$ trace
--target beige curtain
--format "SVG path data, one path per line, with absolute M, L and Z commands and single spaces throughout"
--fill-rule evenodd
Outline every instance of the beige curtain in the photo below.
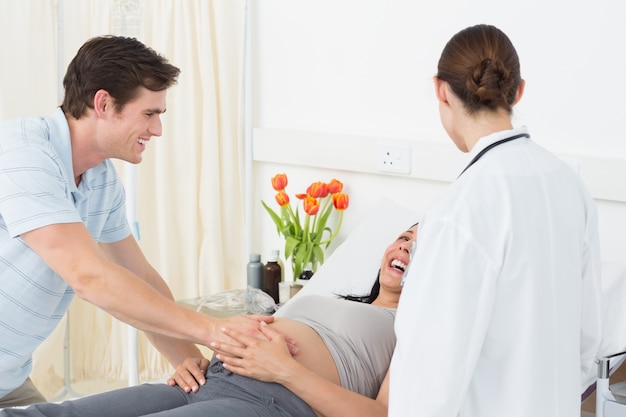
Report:
M 32 0 L 24 1 L 0 0 L 0 120 L 27 115 L 47 114 L 58 104 L 57 89 L 58 76 L 56 63 L 57 49 L 56 24 L 57 20 L 55 3 L 49 0 Z
M 34 78 L 50 76 L 49 68 L 54 68 L 56 48 L 49 41 L 56 38 L 56 16 L 59 6 L 63 7 L 63 37 L 61 41 L 64 58 L 63 71 L 80 45 L 90 37 L 113 32 L 118 28 L 116 13 L 141 7 L 141 19 L 136 36 L 183 70 L 179 82 L 168 93 L 163 135 L 150 142 L 142 163 L 136 168 L 137 184 L 137 217 L 140 229 L 140 243 L 147 257 L 167 281 L 177 299 L 187 299 L 245 286 L 244 166 L 242 114 L 245 0 L 104 0 L 24 1 L 0 0 L 1 13 L 22 13 L 26 19 L 36 18 L 45 24 L 22 23 L 29 38 L 16 37 L 24 49 L 37 51 L 41 48 L 45 56 L 26 57 L 13 65 L 28 68 L 45 59 L 45 65 L 38 65 Z M 70 369 L 73 380 L 126 380 L 128 376 L 128 327 L 87 303 L 75 299 L 69 312 Z M 63 385 L 63 339 L 65 328 L 63 323 L 35 354 L 33 379 L 46 395 L 54 395 Z M 173 370 L 140 333 L 139 348 L 140 380 L 164 379 Z M 0 111 L 11 101 L 5 98 L 4 89 L 16 81 L 2 77 L 2 97 Z M 127 166 L 119 163 L 120 175 L 125 178 Z M 33 26 L 40 39 L 32 39 Z M 46 6 L 31 15 L 38 4 Z M 3 37 L 16 35 L 2 32 Z

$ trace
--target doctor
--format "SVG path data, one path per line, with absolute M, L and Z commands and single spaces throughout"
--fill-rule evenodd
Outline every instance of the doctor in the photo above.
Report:
M 467 167 L 423 218 L 413 262 L 400 301 L 396 323 L 397 345 L 391 365 L 390 416 L 508 417 L 523 416 L 569 417 L 580 414 L 581 372 L 593 372 L 593 359 L 599 343 L 599 253 L 597 213 L 593 202 L 577 175 L 565 164 L 537 144 L 526 127 L 514 128 L 511 121 L 512 107 L 521 99 L 524 89 L 517 53 L 507 36 L 494 26 L 478 25 L 461 31 L 447 43 L 440 58 L 434 81 L 442 125 L 457 147 L 469 155 Z

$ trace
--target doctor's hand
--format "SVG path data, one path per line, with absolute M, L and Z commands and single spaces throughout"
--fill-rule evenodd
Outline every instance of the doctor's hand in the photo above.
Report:
M 274 316 L 254 315 L 239 315 L 223 319 L 216 319 L 218 328 L 221 329 L 227 328 L 242 334 L 250 336 L 262 340 L 269 340 L 261 329 L 266 325 L 274 321 Z M 243 347 L 244 345 L 238 340 L 234 338 L 227 332 L 220 331 L 223 336 L 216 341 L 229 343 L 236 346 Z M 298 348 L 294 339 L 284 335 L 289 351 L 293 355 L 298 354 Z M 214 350 L 212 342 L 209 347 Z M 221 352 L 227 355 L 227 352 Z
M 199 390 L 199 386 L 206 384 L 205 374 L 209 365 L 209 360 L 204 358 L 187 358 L 182 363 L 177 366 L 173 375 L 167 381 L 167 385 L 174 386 L 178 385 L 185 393 L 196 392 Z
M 237 346 L 224 343 L 216 343 L 211 346 L 217 353 L 216 357 L 223 362 L 224 368 L 234 373 L 263 381 L 281 383 L 293 375 L 293 368 L 300 365 L 292 357 L 288 344 L 283 336 L 278 332 L 261 323 L 260 330 L 265 336 L 265 340 L 252 337 L 230 328 L 224 328 L 223 331 L 238 342 Z

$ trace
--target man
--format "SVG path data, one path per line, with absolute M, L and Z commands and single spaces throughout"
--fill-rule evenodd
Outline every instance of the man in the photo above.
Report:
M 33 351 L 51 333 L 63 316 L 75 294 L 108 312 L 119 319 L 144 331 L 158 350 L 176 367 L 187 357 L 199 357 L 200 353 L 194 343 L 207 345 L 214 340 L 226 340 L 220 329 L 222 320 L 213 319 L 176 305 L 167 284 L 145 258 L 131 232 L 126 218 L 124 189 L 109 158 L 115 158 L 133 163 L 141 163 L 142 153 L 153 136 L 160 136 L 162 129 L 160 117 L 166 110 L 166 90 L 176 83 L 180 70 L 154 51 L 133 38 L 104 36 L 91 39 L 82 46 L 70 64 L 63 81 L 65 96 L 61 107 L 50 117 L 13 120 L 0 124 L 0 310 L 0 407 L 45 401 L 29 379 Z M 272 321 L 268 318 L 242 316 L 229 320 L 246 332 L 258 335 L 258 320 Z

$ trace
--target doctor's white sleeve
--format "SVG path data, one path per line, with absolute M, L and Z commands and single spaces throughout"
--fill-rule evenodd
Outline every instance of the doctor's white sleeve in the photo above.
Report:
M 431 223 L 420 230 L 419 242 L 428 242 L 418 246 L 403 289 L 395 325 L 397 342 L 390 369 L 391 379 L 389 417 L 412 416 L 457 416 L 467 392 L 491 316 L 496 289 L 495 273 L 483 252 L 472 243 L 471 239 L 451 226 L 442 222 Z

